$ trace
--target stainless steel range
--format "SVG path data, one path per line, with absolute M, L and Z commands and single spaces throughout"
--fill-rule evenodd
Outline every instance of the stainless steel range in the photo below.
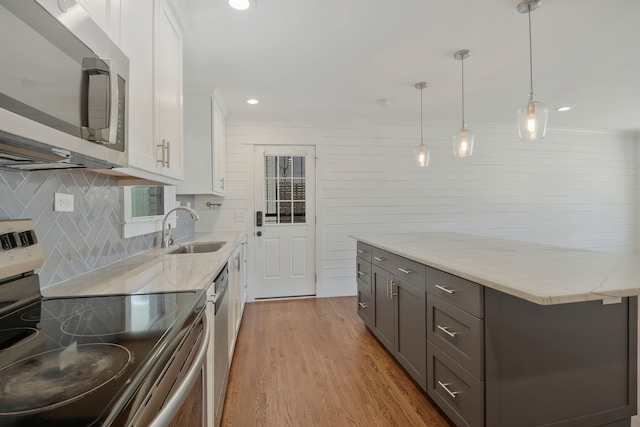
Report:
M 180 405 L 183 396 L 199 373 L 206 350 L 208 339 L 204 309 L 206 302 L 204 291 L 63 298 L 44 298 L 40 295 L 38 276 L 33 271 L 42 265 L 43 255 L 31 220 L 0 221 L 0 387 L 0 426 L 128 426 L 167 425 L 171 418 L 170 412 Z

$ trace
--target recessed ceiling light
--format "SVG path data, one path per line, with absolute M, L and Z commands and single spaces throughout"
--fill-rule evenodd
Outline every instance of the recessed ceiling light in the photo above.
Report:
M 256 99 L 252 98 L 251 99 L 247 99 L 247 101 L 246 102 L 251 105 L 255 105 L 259 103 L 260 102 Z
M 572 107 L 568 106 L 561 106 L 563 107 L 557 107 L 555 111 L 562 112 L 568 111 L 572 109 Z
M 240 11 L 244 11 L 250 8 L 254 8 L 258 5 L 257 4 L 256 0 L 228 0 L 229 5 L 233 8 Z

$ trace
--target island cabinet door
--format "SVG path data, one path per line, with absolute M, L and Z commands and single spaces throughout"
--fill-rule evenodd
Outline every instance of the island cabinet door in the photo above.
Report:
M 392 291 L 393 275 L 386 271 L 376 266 L 371 266 L 374 303 L 375 310 L 373 317 L 373 326 L 372 330 L 375 335 L 380 341 L 390 352 L 394 353 L 394 306 L 392 296 Z
M 392 289 L 392 296 L 394 301 L 395 317 L 395 346 L 394 353 L 396 358 L 414 380 L 426 391 L 427 382 L 426 377 L 426 291 L 422 289 L 396 277 L 393 282 Z
M 486 425 L 492 427 L 547 426 L 629 426 L 630 417 L 636 414 L 637 388 L 637 298 L 622 298 L 621 303 L 603 304 L 602 300 L 553 305 L 539 305 L 487 288 L 485 296 Z

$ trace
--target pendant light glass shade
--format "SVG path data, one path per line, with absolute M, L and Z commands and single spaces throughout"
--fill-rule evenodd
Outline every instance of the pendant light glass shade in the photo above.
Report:
M 520 108 L 517 113 L 518 117 L 518 126 L 519 136 L 521 140 L 537 140 L 545 137 L 549 111 L 548 107 L 544 103 L 535 101 L 531 93 L 528 105 Z
M 461 109 L 462 113 L 462 118 L 461 129 L 453 134 L 453 148 L 454 156 L 459 157 L 467 157 L 472 156 L 474 140 L 474 134 L 471 130 L 466 129 L 464 107 L 464 59 L 468 58 L 470 54 L 470 50 L 460 50 L 454 54 L 454 59 L 461 61 L 462 75 L 461 81 L 462 93 Z
M 519 12 L 528 14 L 529 30 L 530 76 L 530 88 L 528 104 L 518 110 L 517 116 L 517 120 L 519 136 L 521 140 L 537 140 L 545 137 L 549 112 L 548 108 L 544 103 L 534 100 L 533 85 L 533 64 L 531 22 L 531 12 L 540 6 L 542 0 L 524 0 L 516 7 Z
M 427 82 L 419 82 L 415 84 L 416 89 L 420 89 L 420 101 L 421 105 L 420 112 L 420 145 L 416 148 L 415 153 L 415 157 L 416 163 L 420 168 L 424 168 L 429 165 L 430 155 L 430 147 L 424 144 L 423 133 L 423 124 L 422 120 L 423 116 L 423 106 L 422 93 L 423 89 L 427 86 Z
M 453 134 L 453 149 L 455 157 L 467 157 L 471 156 L 473 151 L 474 137 L 474 133 L 470 130 L 463 127 Z
M 422 168 L 428 166 L 430 158 L 430 148 L 425 145 L 423 141 L 421 141 L 420 145 L 416 148 L 415 153 L 415 157 L 417 165 Z

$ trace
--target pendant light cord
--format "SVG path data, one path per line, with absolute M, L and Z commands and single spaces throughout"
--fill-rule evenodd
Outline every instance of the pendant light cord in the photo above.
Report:
M 461 107 L 462 111 L 462 127 L 464 130 L 465 126 L 465 106 L 464 101 L 465 103 L 464 84 L 464 56 L 463 54 L 461 59 L 462 67 L 462 77 L 461 81 L 462 95 Z
M 532 40 L 531 19 L 531 4 L 529 4 L 528 7 L 529 32 L 530 62 L 530 95 L 533 96 L 533 69 L 532 60 L 533 62 L 532 55 Z
M 423 144 L 423 88 L 425 87 L 421 86 L 420 89 L 420 97 L 421 101 L 420 102 L 421 106 L 420 111 L 420 121 L 421 139 L 421 144 Z

